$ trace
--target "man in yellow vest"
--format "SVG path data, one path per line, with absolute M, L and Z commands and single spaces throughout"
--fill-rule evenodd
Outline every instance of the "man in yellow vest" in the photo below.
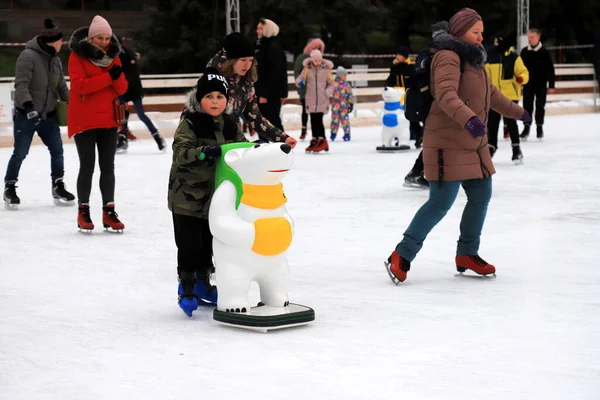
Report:
M 521 58 L 510 44 L 514 41 L 500 33 L 495 35 L 494 46 L 488 52 L 488 59 L 485 67 L 490 80 L 505 96 L 517 103 L 518 103 L 522 95 L 522 85 L 526 84 L 529 80 L 529 73 Z M 512 144 L 512 161 L 516 164 L 522 163 L 523 155 L 520 146 L 519 132 L 516 120 L 504 117 L 504 121 L 508 128 Z M 490 108 L 488 123 L 488 143 L 490 147 L 490 151 L 493 157 L 498 145 L 498 133 L 501 115 Z

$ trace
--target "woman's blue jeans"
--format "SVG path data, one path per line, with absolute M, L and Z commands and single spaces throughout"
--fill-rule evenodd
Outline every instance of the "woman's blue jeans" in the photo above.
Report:
M 439 182 L 430 182 L 430 195 L 428 200 L 417 212 L 405 233 L 402 241 L 397 245 L 396 250 L 406 260 L 412 262 L 422 247 L 425 239 L 431 230 L 441 221 L 453 204 L 462 185 L 468 200 L 463 212 L 460 227 L 460 235 L 457 247 L 457 255 L 477 255 L 480 244 L 480 238 L 487 212 L 488 205 L 492 195 L 492 178 L 488 177 L 483 179 L 474 179 L 461 181 Z

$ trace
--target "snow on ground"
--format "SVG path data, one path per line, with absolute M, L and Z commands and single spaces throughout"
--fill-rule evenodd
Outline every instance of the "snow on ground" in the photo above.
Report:
M 116 156 L 117 210 L 127 227 L 123 235 L 102 232 L 98 227 L 91 236 L 76 232 L 76 207 L 55 207 L 50 196 L 49 158 L 45 146 L 34 146 L 22 168 L 18 191 L 23 203 L 18 211 L 0 211 L 0 400 L 60 399 L 366 399 L 597 399 L 600 392 L 600 268 L 600 221 L 599 136 L 600 114 L 548 117 L 544 143 L 533 140 L 523 144 L 525 164 L 517 167 L 510 163 L 510 143 L 502 141 L 495 159 L 494 193 L 483 235 L 481 255 L 499 269 L 497 279 L 469 279 L 457 277 L 453 262 L 460 217 L 466 198 L 461 192 L 454 207 L 429 236 L 405 283 L 398 287 L 390 283 L 382 263 L 395 246 L 416 211 L 427 198 L 427 192 L 402 188 L 402 182 L 418 153 L 380 154 L 373 150 L 379 143 L 379 128 L 354 128 L 352 143 L 332 142 L 330 154 L 308 155 L 302 150 L 308 143 L 300 143 L 295 152 L 295 166 L 283 184 L 297 229 L 289 255 L 292 301 L 314 307 L 317 321 L 306 327 L 262 334 L 224 327 L 213 321 L 211 310 L 200 310 L 189 320 L 176 305 L 176 255 L 170 215 L 166 207 L 167 181 L 172 156 L 158 153 L 152 140 L 132 142 L 128 154 Z M 65 145 L 66 183 L 75 192 L 78 164 L 75 146 Z M 96 173 L 91 204 L 93 221 L 101 226 L 101 206 Z M 12 149 L 0 148 L 0 166 L 6 166 Z

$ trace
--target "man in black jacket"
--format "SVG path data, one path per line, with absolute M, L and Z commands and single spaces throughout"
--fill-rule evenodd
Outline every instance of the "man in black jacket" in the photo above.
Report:
M 535 119 L 537 126 L 537 138 L 542 139 L 544 135 L 543 128 L 545 112 L 546 95 L 554 93 L 555 89 L 555 76 L 554 65 L 549 53 L 542 45 L 541 40 L 541 32 L 536 29 L 530 29 L 528 33 L 528 39 L 529 45 L 521 51 L 521 57 L 525 65 L 529 72 L 529 82 L 523 88 L 523 105 L 530 115 L 533 115 L 534 101 L 535 98 Z M 531 125 L 526 123 L 520 138 L 526 140 L 529 135 Z
M 286 66 L 287 61 L 285 53 L 281 47 L 277 36 L 279 32 L 279 26 L 269 19 L 262 18 L 257 25 L 257 35 L 258 39 L 255 57 L 258 69 L 258 80 L 255 84 L 256 95 L 259 100 L 259 108 L 263 116 L 276 127 L 281 130 L 284 130 L 280 116 L 281 112 L 282 101 L 288 97 L 287 69 Z

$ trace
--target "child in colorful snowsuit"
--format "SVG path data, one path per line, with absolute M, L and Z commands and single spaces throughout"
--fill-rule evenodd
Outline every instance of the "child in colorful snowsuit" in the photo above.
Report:
M 340 65 L 336 70 L 336 76 L 335 83 L 331 100 L 332 109 L 331 130 L 330 138 L 333 142 L 336 138 L 340 123 L 340 121 L 344 132 L 343 141 L 349 141 L 351 133 L 349 115 L 353 110 L 355 98 L 352 91 L 351 83 L 346 80 L 347 76 L 346 70 Z
M 307 152 L 313 152 L 328 151 L 329 147 L 325 135 L 325 128 L 323 122 L 323 117 L 329 110 L 329 100 L 333 92 L 334 81 L 331 74 L 332 62 L 328 60 L 324 60 L 320 51 L 315 49 L 311 51 L 310 57 L 303 62 L 304 69 L 296 81 L 297 87 L 306 87 L 305 109 L 310 116 L 312 135 L 313 137 L 309 145 L 306 149 Z
M 228 80 L 214 68 L 206 68 L 203 75 L 189 94 L 181 120 L 175 132 L 173 144 L 173 160 L 169 178 L 168 207 L 173 216 L 174 234 L 177 250 L 177 269 L 179 281 L 178 294 L 178 305 L 189 317 L 202 303 L 217 304 L 217 290 L 210 282 L 210 273 L 213 268 L 212 255 L 212 243 L 213 239 L 209 226 L 208 215 L 215 184 L 215 162 L 222 156 L 221 145 L 228 143 L 247 141 L 238 125 L 238 119 L 230 114 L 231 110 L 227 108 L 229 93 Z

